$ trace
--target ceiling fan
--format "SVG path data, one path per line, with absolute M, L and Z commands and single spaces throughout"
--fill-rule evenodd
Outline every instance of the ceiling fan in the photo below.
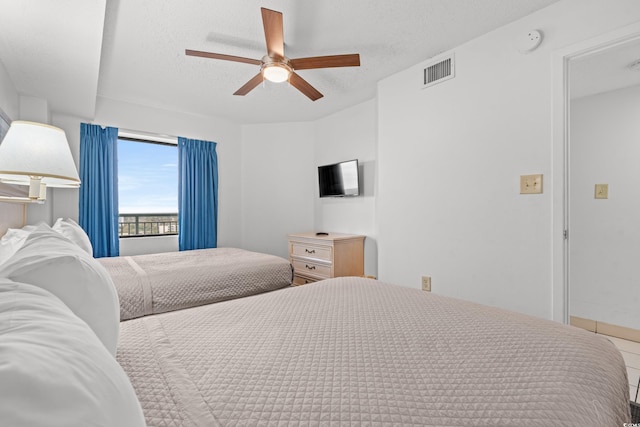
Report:
M 261 7 L 263 24 L 267 48 L 267 54 L 260 60 L 223 54 L 192 50 L 187 49 L 185 53 L 190 56 L 194 56 L 260 65 L 260 72 L 234 93 L 234 95 L 244 96 L 266 79 L 273 82 L 283 82 L 288 80 L 290 84 L 296 88 L 313 101 L 324 96 L 294 71 L 299 70 L 337 67 L 360 66 L 359 54 L 353 54 L 322 56 L 292 59 L 288 58 L 284 54 L 283 17 L 282 13 Z

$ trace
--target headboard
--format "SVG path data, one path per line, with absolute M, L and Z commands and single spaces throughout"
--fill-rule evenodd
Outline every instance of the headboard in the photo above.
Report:
M 0 202 L 0 237 L 3 236 L 8 228 L 19 228 L 25 225 L 26 219 L 26 207 L 24 204 Z M 0 187 L 2 187 L 1 183 Z

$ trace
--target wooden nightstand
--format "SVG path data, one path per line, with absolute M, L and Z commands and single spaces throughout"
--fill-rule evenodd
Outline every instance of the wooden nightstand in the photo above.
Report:
M 364 272 L 364 242 L 365 236 L 335 233 L 330 233 L 326 235 L 318 235 L 312 233 L 300 233 L 288 235 L 289 245 L 289 257 L 294 269 L 293 285 L 301 285 L 329 278 L 345 276 L 362 276 Z

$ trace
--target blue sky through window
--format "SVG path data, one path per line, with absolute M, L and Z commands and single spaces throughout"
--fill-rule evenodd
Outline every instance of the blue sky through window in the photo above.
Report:
M 177 146 L 131 141 L 118 139 L 118 184 L 119 210 L 120 214 L 135 213 L 178 213 L 178 151 Z

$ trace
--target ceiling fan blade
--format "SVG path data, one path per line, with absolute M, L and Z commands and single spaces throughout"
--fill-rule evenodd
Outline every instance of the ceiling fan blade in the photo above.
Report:
M 233 94 L 235 95 L 244 96 L 256 87 L 263 81 L 263 77 L 262 73 L 259 73 L 251 79 L 244 85 Z
M 194 56 L 207 58 L 224 60 L 245 63 L 256 65 L 261 65 L 261 61 L 249 58 L 235 56 L 208 52 L 186 49 L 185 54 L 189 56 Z
M 261 8 L 264 29 L 268 56 L 272 58 L 284 58 L 284 47 L 283 24 L 283 13 L 264 8 Z
M 294 59 L 290 59 L 290 66 L 295 70 L 309 69 L 324 68 L 339 67 L 360 66 L 360 59 L 359 54 L 347 54 L 343 55 L 320 56 Z
M 291 72 L 289 80 L 290 84 L 296 88 L 313 101 L 315 101 L 323 97 L 323 95 L 295 72 Z

